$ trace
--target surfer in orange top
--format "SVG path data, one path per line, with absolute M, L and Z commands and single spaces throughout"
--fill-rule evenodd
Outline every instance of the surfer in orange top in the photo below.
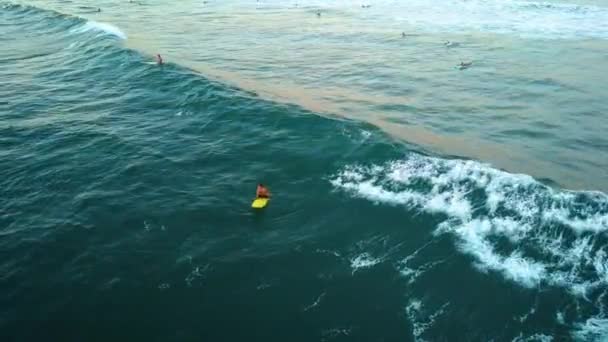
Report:
M 259 198 L 270 198 L 270 194 L 268 190 L 262 183 L 258 184 L 256 192 L 256 197 Z

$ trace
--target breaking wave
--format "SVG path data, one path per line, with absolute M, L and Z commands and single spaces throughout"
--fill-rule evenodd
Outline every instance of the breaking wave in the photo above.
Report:
M 408 209 L 444 217 L 434 234 L 452 234 L 457 237 L 457 247 L 463 252 L 473 257 L 475 265 L 479 270 L 500 272 L 504 277 L 526 287 L 545 285 L 565 287 L 578 296 L 586 296 L 601 285 L 608 284 L 608 256 L 605 233 L 608 229 L 608 198 L 604 193 L 590 192 L 575 192 L 553 189 L 525 175 L 512 174 L 492 168 L 488 165 L 473 161 L 440 159 L 413 154 L 403 160 L 392 161 L 382 165 L 355 165 L 347 166 L 331 178 L 331 183 L 337 188 L 345 190 L 357 197 L 365 198 L 374 202 L 404 206 Z

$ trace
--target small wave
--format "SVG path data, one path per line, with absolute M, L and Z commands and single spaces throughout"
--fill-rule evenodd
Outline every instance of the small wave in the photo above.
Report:
M 404 206 L 409 209 L 443 217 L 434 234 L 455 234 L 458 249 L 474 258 L 474 265 L 483 272 L 494 271 L 501 273 L 504 277 L 525 287 L 532 287 L 544 284 L 568 288 L 575 295 L 585 297 L 588 291 L 608 283 L 608 253 L 605 233 L 608 229 L 608 197 L 604 193 L 557 191 L 538 182 L 529 176 L 512 174 L 492 168 L 488 165 L 473 161 L 457 160 L 447 160 L 412 154 L 406 159 L 379 165 L 364 166 L 356 165 L 347 166 L 330 180 L 334 187 L 343 189 L 356 196 L 380 203 Z M 372 266 L 379 261 L 365 254 L 352 260 L 353 269 Z
M 577 340 L 583 341 L 587 341 L 594 340 L 604 341 L 608 340 L 608 319 L 594 317 L 589 319 L 583 323 L 577 325 L 577 330 L 573 334 L 573 338 Z
M 93 21 L 87 21 L 81 26 L 77 28 L 72 30 L 71 32 L 76 33 L 81 33 L 90 31 L 103 33 L 108 34 L 123 40 L 127 40 L 127 35 L 117 27 L 111 24 Z

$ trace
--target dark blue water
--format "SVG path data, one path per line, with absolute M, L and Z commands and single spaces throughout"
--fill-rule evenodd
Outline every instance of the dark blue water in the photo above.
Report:
M 323 116 L 294 105 L 268 101 L 251 92 L 219 83 L 176 63 L 157 67 L 149 56 L 123 46 L 124 33 L 115 27 L 35 7 L 3 3 L 0 12 L 0 174 L 0 332 L 1 341 L 159 340 L 262 341 L 558 340 L 602 340 L 608 336 L 607 298 L 608 272 L 607 260 L 608 196 L 600 192 L 567 191 L 525 175 L 503 172 L 481 161 L 432 154 L 413 144 L 392 139 L 370 124 Z M 268 185 L 273 197 L 265 211 L 249 209 L 258 181 Z

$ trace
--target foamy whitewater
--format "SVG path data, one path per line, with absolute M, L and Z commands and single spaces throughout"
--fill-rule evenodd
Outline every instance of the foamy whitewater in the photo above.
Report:
M 453 234 L 458 249 L 474 258 L 474 266 L 482 272 L 499 272 L 506 279 L 527 288 L 556 286 L 566 288 L 574 296 L 593 303 L 599 310 L 599 318 L 592 318 L 580 327 L 584 332 L 579 334 L 599 334 L 607 337 L 604 316 L 608 286 L 608 261 L 606 232 L 608 228 L 608 196 L 598 192 L 577 192 L 551 189 L 528 176 L 507 173 L 475 161 L 441 159 L 412 154 L 403 159 L 390 162 L 383 165 L 349 165 L 331 179 L 332 185 L 353 195 L 378 203 L 402 206 L 408 211 L 439 215 L 445 217 L 435 231 L 436 235 Z M 359 267 L 368 267 L 377 263 L 367 255 L 361 255 L 351 262 Z M 406 268 L 405 275 L 414 272 Z
M 605 232 L 608 228 L 608 196 L 602 193 L 557 191 L 540 183 L 525 175 L 513 175 L 474 161 L 445 160 L 411 154 L 407 159 L 388 163 L 384 165 L 358 166 L 348 166 L 330 181 L 333 185 L 375 202 L 402 205 L 409 209 L 445 215 L 445 221 L 438 226 L 436 234 L 450 233 L 458 236 L 460 240 L 459 248 L 475 257 L 481 270 L 498 270 L 508 278 L 528 287 L 537 286 L 542 282 L 553 285 L 567 286 L 576 294 L 584 296 L 590 288 L 605 285 L 608 280 L 606 247 L 602 245 Z M 492 241 L 502 237 L 506 238 L 510 246 L 508 252 L 498 252 Z M 587 272 L 581 277 L 586 265 L 591 265 L 596 281 L 589 282 Z M 367 256 L 360 256 L 352 262 L 363 266 L 372 263 Z M 536 259 L 525 252 L 528 248 L 541 253 Z M 552 264 L 541 261 L 547 259 L 556 261 Z

